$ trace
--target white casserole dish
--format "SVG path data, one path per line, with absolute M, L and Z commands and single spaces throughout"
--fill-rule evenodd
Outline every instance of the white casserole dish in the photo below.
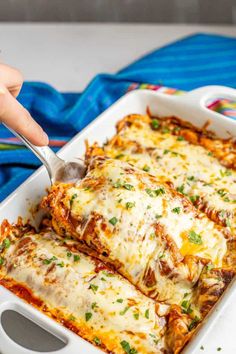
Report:
M 215 132 L 219 136 L 224 138 L 229 136 L 229 131 L 232 136 L 236 137 L 236 122 L 206 108 L 206 101 L 221 97 L 231 99 L 236 101 L 236 90 L 224 87 L 216 86 L 208 86 L 190 92 L 184 95 L 178 96 L 170 96 L 162 93 L 147 90 L 135 91 L 129 93 L 124 96 L 103 113 L 85 129 L 71 140 L 59 153 L 60 156 L 66 159 L 74 157 L 82 157 L 85 151 L 85 138 L 91 144 L 96 141 L 101 144 L 105 142 L 107 138 L 111 138 L 115 133 L 115 126 L 117 122 L 125 116 L 132 113 L 145 114 L 148 106 L 153 115 L 163 116 L 174 115 L 191 122 L 195 125 L 200 127 L 209 120 L 211 121 L 209 129 Z M 30 306 L 1 286 L 0 287 L 0 316 L 7 309 L 13 309 L 24 315 L 63 340 L 66 344 L 64 348 L 50 353 L 67 354 L 67 353 L 74 354 L 82 353 L 91 354 L 101 352 L 96 348 L 73 333 L 58 324 Z M 40 201 L 50 183 L 46 170 L 43 166 L 37 171 L 4 201 L 0 206 L 0 224 L 5 217 L 11 222 L 16 221 L 19 215 L 37 225 L 40 215 L 33 218 L 29 208 Z M 185 354 L 194 353 L 198 351 L 204 337 L 225 307 L 234 291 L 236 287 L 234 280 L 228 288 L 220 300 L 204 322 L 199 330 L 184 351 Z M 6 333 L 0 323 L 0 352 L 3 354 L 35 354 L 36 352 L 22 347 L 11 340 Z

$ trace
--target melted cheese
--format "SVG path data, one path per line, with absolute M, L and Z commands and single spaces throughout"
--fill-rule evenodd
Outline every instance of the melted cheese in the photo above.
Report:
M 151 176 L 137 169 L 133 168 L 128 164 L 117 160 L 104 160 L 96 159 L 84 180 L 78 182 L 75 186 L 61 185 L 53 187 L 49 198 L 52 202 L 50 212 L 58 232 L 73 235 L 76 239 L 81 240 L 89 247 L 88 251 L 93 250 L 100 259 L 107 261 L 115 266 L 121 274 L 127 278 L 147 295 L 159 300 L 172 304 L 181 304 L 185 293 L 191 292 L 198 279 L 205 263 L 210 262 L 217 266 L 221 266 L 223 258 L 227 250 L 225 237 L 220 229 L 203 214 L 199 214 L 193 206 L 183 197 L 175 192 L 166 184 L 161 183 Z M 68 219 L 63 219 L 63 225 L 61 224 L 63 215 L 69 215 L 68 210 L 73 219 L 73 223 Z M 57 208 L 58 197 L 62 191 L 64 197 L 60 199 L 61 207 Z M 77 220 L 77 227 L 71 229 L 71 225 L 76 225 Z M 192 257 L 191 263 L 188 257 Z
M 169 180 L 174 184 L 175 188 L 180 188 L 187 195 L 193 198 L 200 198 L 207 207 L 220 213 L 219 218 L 223 220 L 226 225 L 232 232 L 236 232 L 236 171 L 227 169 L 221 165 L 217 158 L 212 156 L 208 150 L 201 146 L 192 144 L 185 140 L 181 140 L 176 136 L 170 133 L 164 133 L 160 130 L 154 131 L 146 121 L 137 116 L 133 124 L 121 130 L 118 134 L 120 139 L 118 144 L 108 143 L 104 148 L 106 155 L 113 157 L 119 156 L 123 160 L 127 161 L 142 169 L 144 166 L 148 166 L 149 172 L 161 180 Z M 141 153 L 135 151 L 131 142 L 139 143 L 143 150 Z M 123 153 L 123 157 L 119 154 Z
M 165 346 L 162 331 L 166 321 L 157 316 L 154 301 L 144 296 L 127 281 L 120 276 L 110 271 L 104 266 L 100 270 L 96 270 L 97 263 L 93 261 L 90 257 L 78 252 L 74 253 L 70 252 L 63 242 L 53 233 L 47 233 L 38 235 L 28 235 L 19 240 L 14 241 L 4 254 L 5 261 L 0 273 L 1 277 L 12 279 L 18 283 L 31 289 L 33 295 L 42 300 L 50 312 L 60 319 L 69 321 L 81 330 L 81 335 L 92 342 L 98 343 L 102 348 L 115 353 L 125 353 L 120 342 L 125 341 L 139 353 L 158 353 Z

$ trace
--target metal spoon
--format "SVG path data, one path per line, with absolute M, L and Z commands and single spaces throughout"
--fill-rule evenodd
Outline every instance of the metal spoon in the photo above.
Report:
M 79 159 L 73 159 L 69 161 L 66 161 L 58 157 L 48 146 L 40 147 L 34 145 L 26 138 L 12 129 L 5 125 L 8 129 L 24 143 L 37 157 L 43 163 L 46 168 L 50 178 L 52 184 L 56 182 L 62 182 L 67 183 L 74 182 L 79 179 L 83 178 L 85 174 L 86 168 L 83 162 L 83 160 Z

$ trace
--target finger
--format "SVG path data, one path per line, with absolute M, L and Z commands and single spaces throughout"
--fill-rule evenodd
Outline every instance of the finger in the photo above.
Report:
M 13 96 L 16 97 L 19 93 L 22 86 L 23 80 L 22 74 L 16 69 L 11 67 L 4 64 L 0 64 L 0 83 L 5 86 L 6 86 Z
M 34 144 L 38 146 L 43 146 L 48 145 L 48 136 L 43 130 L 34 120 L 26 109 L 11 95 L 5 87 L 1 85 L 0 88 L 0 121 L 4 123 L 17 132 L 23 135 Z

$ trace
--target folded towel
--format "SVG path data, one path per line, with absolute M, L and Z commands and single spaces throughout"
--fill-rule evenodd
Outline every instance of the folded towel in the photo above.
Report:
M 107 74 L 100 74 L 96 76 L 82 93 L 61 93 L 45 83 L 33 82 L 25 82 L 18 99 L 46 131 L 50 137 L 50 145 L 56 151 L 97 116 L 128 91 L 134 89 L 160 89 L 171 94 L 178 94 L 182 92 L 166 87 L 174 87 L 180 90 L 190 90 L 201 86 L 215 84 L 236 87 L 236 39 L 215 35 L 198 34 L 183 39 L 153 52 L 145 56 L 113 75 Z M 6 129 L 0 124 L 0 200 L 2 200 L 18 186 L 42 163 L 27 149 Z M 236 103 L 223 100 L 218 100 L 210 107 L 236 119 Z

